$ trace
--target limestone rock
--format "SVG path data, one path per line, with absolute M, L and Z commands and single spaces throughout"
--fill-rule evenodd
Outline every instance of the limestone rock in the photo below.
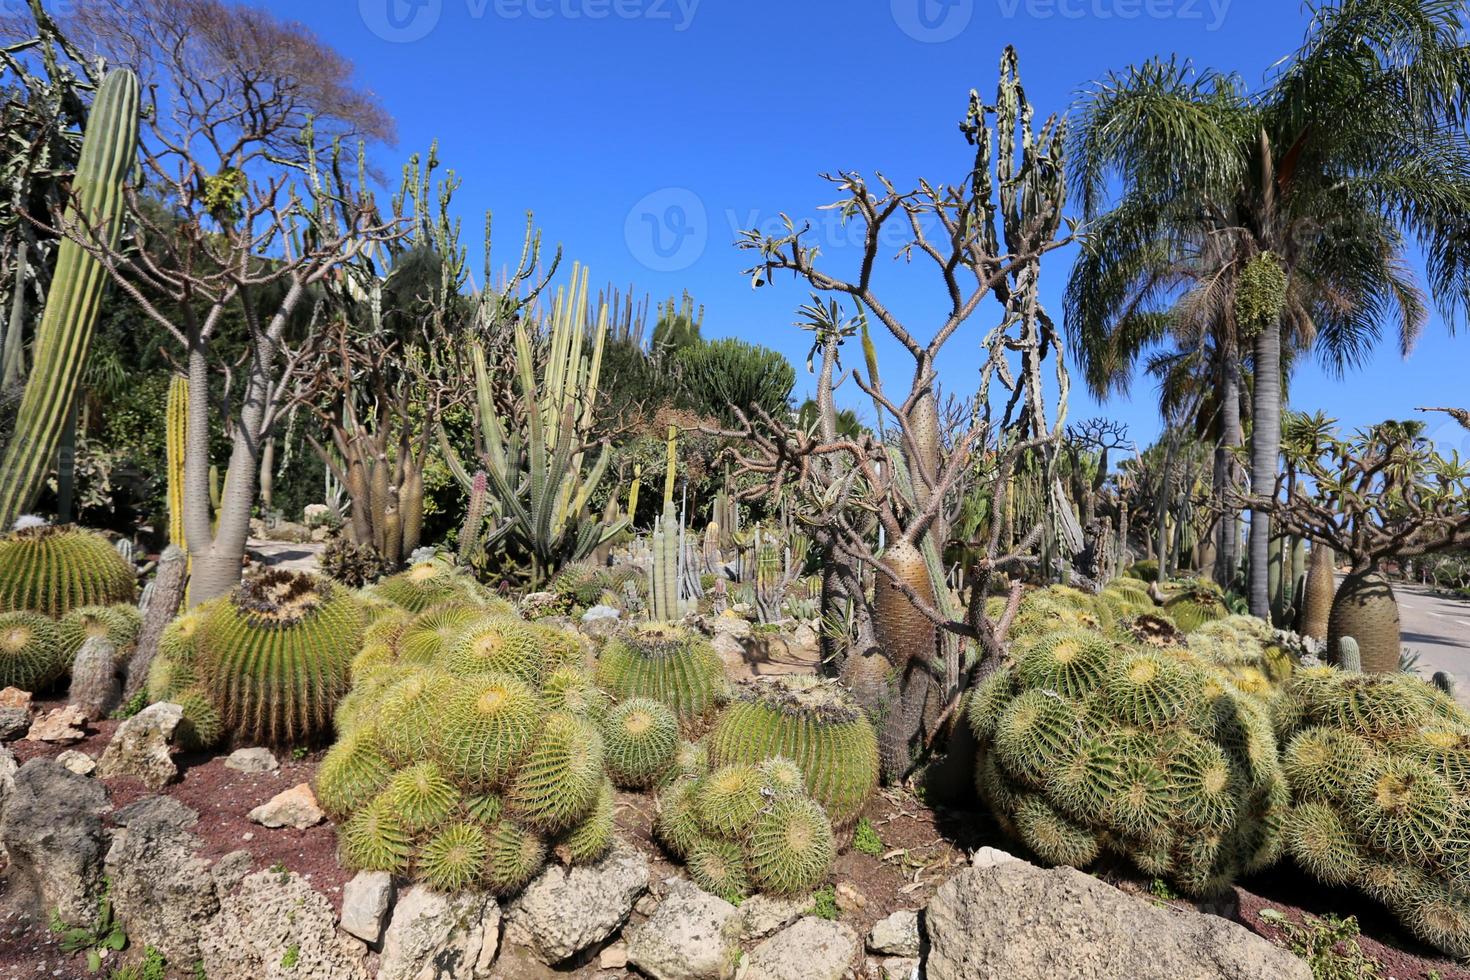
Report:
M 20 708 L 30 711 L 32 707 L 33 697 L 32 693 L 15 687 L 11 686 L 0 689 L 0 708 Z
M 31 711 L 29 705 L 29 694 L 25 692 L 18 692 L 26 694 L 27 702 L 23 705 L 14 705 L 0 704 L 0 742 L 9 742 L 20 738 L 28 732 L 31 726 Z M 16 691 L 13 687 L 6 691 Z
M 615 607 L 607 605 L 599 604 L 587 609 L 581 616 L 580 625 L 583 632 L 590 636 L 600 637 L 609 635 L 618 628 L 621 617 L 621 611 Z
M 1158 908 L 1070 867 L 1043 869 L 1018 860 L 988 868 L 963 870 L 939 889 L 926 912 L 925 925 L 930 946 L 926 962 L 928 980 L 961 980 L 990 976 L 1019 980 L 1066 978 L 1108 980 L 1119 977 L 1166 980 L 1310 980 L 1312 974 L 1306 963 L 1235 923 L 1198 912 Z
M 68 750 L 61 753 L 56 757 L 56 761 L 75 774 L 82 776 L 89 776 L 96 768 L 96 760 L 87 754 L 77 750 Z
M 211 869 L 211 875 L 215 882 L 217 894 L 221 896 L 233 891 L 251 871 L 255 860 L 249 852 L 244 850 L 238 850 L 229 853 L 220 858 Z
M 740 980 L 842 980 L 860 949 L 859 937 L 850 927 L 840 922 L 809 916 L 776 934 L 758 946 L 742 964 L 739 975 Z
M 253 980 L 301 980 L 306 977 L 330 977 L 334 980 L 366 980 L 365 950 L 360 942 L 337 931 L 332 904 L 296 873 L 265 870 L 244 877 L 237 892 L 220 899 L 220 913 L 203 928 L 199 941 L 204 972 L 210 977 L 249 978 Z
M 566 868 L 553 862 L 506 909 L 508 940 L 527 947 L 547 965 L 555 964 L 607 939 L 622 926 L 649 884 L 649 865 L 646 855 L 620 844 L 595 864 Z
M 248 820 L 272 829 L 287 827 L 300 830 L 316 825 L 324 819 L 325 815 L 319 806 L 309 784 L 302 783 L 278 794 L 265 803 L 249 811 Z
M 68 743 L 82 740 L 85 736 L 86 715 L 74 705 L 66 705 L 52 710 L 33 721 L 25 737 L 29 741 L 36 741 L 54 743 Z
M 867 950 L 873 953 L 899 957 L 918 957 L 920 949 L 919 917 L 917 911 L 906 910 L 895 912 L 874 924 L 866 941 Z
M 377 980 L 481 980 L 488 977 L 498 951 L 500 910 L 496 900 L 488 894 L 475 893 L 447 896 L 421 886 L 414 886 L 399 899 L 385 936 Z
M 688 882 L 681 882 L 672 888 L 652 917 L 627 936 L 629 962 L 654 980 L 730 980 L 740 956 L 739 940 L 742 924 L 738 910 L 728 902 L 703 892 Z
M 386 872 L 364 872 L 357 873 L 344 887 L 340 928 L 372 945 L 376 945 L 381 939 L 385 920 L 394 895 L 394 887 L 391 875 Z
M 796 900 L 759 893 L 743 901 L 739 908 L 741 917 L 744 937 L 748 940 L 762 939 L 801 917 L 812 905 L 810 898 Z
M 45 916 L 56 909 L 67 922 L 90 922 L 95 917 L 107 839 L 101 816 L 108 807 L 105 788 L 97 781 L 74 774 L 53 760 L 37 758 L 29 761 L 17 771 L 0 820 L 0 844 L 9 854 L 7 874 L 11 891 L 22 909 Z
M 1021 860 L 1003 850 L 987 846 L 982 846 L 972 855 L 971 866 L 978 869 L 992 868 L 1005 863 Z
M 182 706 L 167 702 L 160 702 L 147 707 L 119 726 L 98 762 L 97 776 L 104 779 L 120 776 L 136 777 L 155 793 L 178 777 L 178 771 L 170 753 L 170 743 L 183 715 Z
M 726 666 L 739 666 L 746 663 L 746 650 L 741 641 L 728 633 L 716 633 L 710 644 Z
M 200 957 L 199 935 L 205 924 L 219 911 L 220 905 L 209 862 L 195 854 L 203 842 L 188 830 L 196 824 L 199 815 L 173 798 L 157 796 L 138 801 L 114 814 L 113 821 L 119 825 L 105 860 L 114 909 L 134 945 L 140 948 L 155 947 L 170 962 L 191 963 Z
M 237 749 L 227 757 L 224 764 L 226 768 L 249 774 L 260 774 L 276 770 L 280 766 L 274 755 L 266 748 L 255 747 Z

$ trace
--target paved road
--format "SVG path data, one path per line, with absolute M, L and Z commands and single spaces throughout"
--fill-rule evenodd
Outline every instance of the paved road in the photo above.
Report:
M 1421 676 L 1427 678 L 1437 671 L 1446 671 L 1455 677 L 1457 688 L 1457 700 L 1470 708 L 1470 600 L 1452 599 L 1433 594 L 1419 586 L 1395 582 L 1394 590 L 1398 600 L 1401 620 L 1401 642 L 1404 647 L 1420 654 L 1418 665 Z

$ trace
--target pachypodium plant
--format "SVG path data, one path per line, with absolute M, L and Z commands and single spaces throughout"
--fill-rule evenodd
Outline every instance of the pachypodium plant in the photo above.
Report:
M 362 642 L 366 613 L 352 592 L 312 575 L 272 569 L 248 579 L 226 596 L 210 602 L 193 638 L 197 675 L 220 714 L 226 731 L 254 744 L 304 745 L 330 734 L 334 709 L 350 687 L 349 667 Z
M 862 707 L 836 682 L 792 675 L 744 684 L 717 720 L 706 741 L 712 766 L 745 765 L 755 766 L 778 757 L 791 760 L 800 768 L 807 792 L 824 807 L 838 833 L 853 827 L 864 807 L 876 790 L 879 774 L 877 735 Z
M 1283 765 L 1295 802 L 1286 824 L 1287 847 L 1299 866 L 1326 885 L 1357 887 L 1388 907 L 1412 934 L 1456 957 L 1470 956 L 1470 838 L 1466 823 L 1470 808 L 1470 716 L 1442 691 L 1410 674 L 1363 674 L 1316 666 L 1298 672 L 1287 689 L 1295 709 L 1285 729 Z
M 481 889 L 504 895 L 518 891 L 542 869 L 550 852 L 571 865 L 597 861 L 612 844 L 613 790 L 604 761 L 603 727 L 598 720 L 604 702 L 585 694 L 596 689 L 564 653 L 580 647 L 574 636 L 510 618 L 500 609 L 465 602 L 456 608 L 473 614 L 455 631 L 438 607 L 420 614 L 397 630 L 377 630 L 353 668 L 353 689 L 337 711 L 338 741 L 324 758 L 313 785 L 324 809 L 338 821 L 341 858 L 349 868 L 399 873 L 448 892 Z M 405 656 L 413 639 L 440 632 L 437 653 L 426 659 L 419 643 L 409 660 Z
M 1114 635 L 1084 627 L 1020 630 L 1012 646 L 1012 660 L 973 691 L 966 715 L 979 745 L 976 784 L 1001 826 L 1047 862 L 1085 868 L 1107 850 L 1132 860 L 1144 873 L 1168 879 L 1190 894 L 1207 895 L 1224 891 L 1239 874 L 1271 865 L 1278 857 L 1290 794 L 1280 769 L 1272 717 L 1264 703 L 1237 688 L 1222 671 L 1182 650 L 1123 643 Z

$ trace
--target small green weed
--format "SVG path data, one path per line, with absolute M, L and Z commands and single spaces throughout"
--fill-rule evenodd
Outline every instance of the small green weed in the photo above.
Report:
M 107 951 L 120 951 L 127 946 L 127 937 L 119 922 L 115 919 L 110 900 L 110 888 L 104 890 L 98 904 L 97 918 L 91 924 L 74 924 L 63 921 L 58 910 L 52 910 L 49 925 L 50 930 L 58 935 L 61 949 L 65 954 L 86 953 L 89 972 L 96 973 L 101 969 L 104 956 Z
M 839 911 L 836 901 L 835 888 L 829 885 L 813 893 L 813 904 L 808 913 L 827 920 L 834 920 L 838 918 Z
M 148 946 L 140 963 L 117 968 L 110 975 L 110 980 L 167 980 L 167 962 L 156 948 Z
M 300 948 L 298 944 L 292 944 L 286 951 L 279 965 L 284 969 L 292 969 L 298 964 L 300 957 Z
M 1360 927 L 1355 917 L 1350 916 L 1345 919 L 1332 915 L 1321 918 L 1307 916 L 1302 924 L 1295 923 L 1279 910 L 1267 908 L 1261 911 L 1260 919 L 1281 929 L 1290 950 L 1308 962 L 1315 980 L 1375 980 L 1382 976 L 1379 964 L 1365 955 L 1359 945 Z
M 112 711 L 110 718 L 117 720 L 125 720 L 134 716 L 148 706 L 147 691 L 140 691 Z
M 852 844 L 852 848 L 861 853 L 876 857 L 880 856 L 883 852 L 883 843 L 876 830 L 867 818 L 863 817 L 859 821 L 855 830 Z

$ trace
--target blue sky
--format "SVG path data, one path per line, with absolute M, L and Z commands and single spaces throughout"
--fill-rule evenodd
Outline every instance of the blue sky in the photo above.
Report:
M 800 394 L 811 387 L 801 368 L 810 336 L 791 325 L 808 292 L 791 279 L 754 291 L 741 271 L 748 264 L 732 243 L 743 226 L 771 227 L 781 211 L 813 221 L 829 269 L 850 274 L 858 255 L 851 236 L 819 208 L 836 197 L 816 174 L 838 168 L 885 172 L 902 187 L 921 176 L 952 182 L 963 174 L 969 152 L 957 130 L 971 87 L 993 96 L 1001 48 L 1016 45 L 1023 79 L 1038 115 L 1064 111 L 1087 81 L 1155 54 L 1180 53 L 1205 66 L 1237 71 L 1252 85 L 1300 43 L 1306 19 L 1294 0 L 534 0 L 255 0 L 284 17 L 300 20 L 356 62 L 362 83 L 377 92 L 399 124 L 400 145 L 376 153 L 385 170 L 394 174 L 407 154 L 439 139 L 441 158 L 465 180 L 457 199 L 477 267 L 482 212 L 495 211 L 500 259 L 514 261 L 524 212 L 531 208 L 548 239 L 591 268 L 593 282 L 630 285 L 659 299 L 688 289 L 707 309 L 705 335 L 739 337 L 781 350 L 798 366 Z M 1351 426 L 1410 414 L 1416 404 L 1463 405 L 1470 336 L 1452 337 L 1436 316 L 1408 361 L 1387 337 L 1369 366 L 1338 380 L 1310 363 L 1299 368 L 1291 391 L 1294 407 L 1324 410 Z M 934 276 L 883 260 L 877 288 L 921 333 L 936 314 Z M 1145 380 L 1128 397 L 1097 406 L 1079 392 L 1073 396 L 1072 418 L 1104 413 L 1125 420 L 1143 443 L 1159 430 L 1153 392 Z M 950 391 L 972 390 L 979 334 L 994 318 L 988 309 L 951 347 L 940 373 Z M 1071 256 L 1060 253 L 1044 272 L 1043 299 L 1057 316 Z M 1445 444 L 1470 453 L 1470 435 L 1437 415 L 1431 429 Z

